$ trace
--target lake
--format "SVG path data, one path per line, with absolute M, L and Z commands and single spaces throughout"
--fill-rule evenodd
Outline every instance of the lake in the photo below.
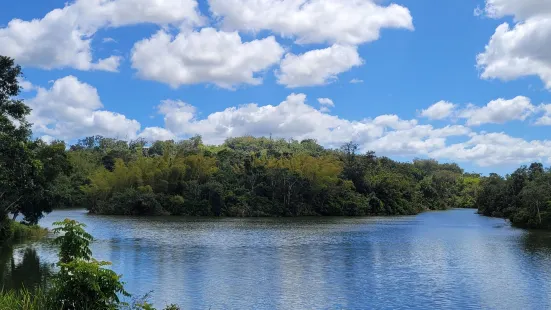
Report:
M 331 217 L 301 218 L 216 218 L 92 216 L 81 210 L 65 210 L 52 212 L 39 222 L 42 226 L 50 227 L 54 221 L 70 218 L 86 223 L 88 230 L 96 239 L 92 247 L 94 257 L 113 262 L 113 269 L 123 275 L 127 290 L 138 297 L 151 291 L 151 302 L 160 307 L 170 303 L 177 303 L 184 309 L 516 309 L 551 309 L 551 233 L 531 232 L 513 228 L 504 220 L 479 216 L 472 210 L 456 210 L 423 213 L 418 216 L 353 218 Z M 52 245 L 50 237 L 38 242 L 1 250 L 0 258 L 0 286 L 11 287 L 23 282 L 28 286 L 46 280 L 50 263 L 56 262 L 57 249 Z

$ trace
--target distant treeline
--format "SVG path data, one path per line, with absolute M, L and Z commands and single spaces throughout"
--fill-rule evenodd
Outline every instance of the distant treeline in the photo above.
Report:
M 157 141 L 147 148 L 143 141 L 126 142 L 100 137 L 89 137 L 70 147 L 66 155 L 72 169 L 57 179 L 55 191 L 62 206 L 85 206 L 91 213 L 130 215 L 155 215 L 160 214 L 214 216 L 295 216 L 318 215 L 398 215 L 415 214 L 424 210 L 446 209 L 453 207 L 473 207 L 480 176 L 466 174 L 455 164 L 441 164 L 433 160 L 416 160 L 412 163 L 400 163 L 385 157 L 376 157 L 373 153 L 359 154 L 357 145 L 350 142 L 337 150 L 324 149 L 313 140 L 300 141 L 249 137 L 231 138 L 219 146 L 204 145 L 199 137 L 181 141 Z
M 412 162 L 398 162 L 386 157 L 378 157 L 372 152 L 360 153 L 357 144 L 347 143 L 339 149 L 325 149 L 313 140 L 300 141 L 268 138 L 242 137 L 227 139 L 221 146 L 205 145 L 199 136 L 180 141 L 159 141 L 149 144 L 142 140 L 125 141 L 97 136 L 84 138 L 70 147 L 59 141 L 48 143 L 31 139 L 31 125 L 25 120 L 30 110 L 17 96 L 20 90 L 17 79 L 22 73 L 10 58 L 0 56 L 0 242 L 16 235 L 12 221 L 22 217 L 25 224 L 36 224 L 45 212 L 64 207 L 86 207 L 91 213 L 129 215 L 253 216 L 343 215 L 348 216 L 415 214 L 425 210 L 440 210 L 450 208 L 478 208 L 483 215 L 508 217 L 516 225 L 535 228 L 549 228 L 551 222 L 548 214 L 551 172 L 544 170 L 541 164 L 532 164 L 529 168 L 523 167 L 505 178 L 493 174 L 488 177 L 466 173 L 456 164 L 417 159 Z

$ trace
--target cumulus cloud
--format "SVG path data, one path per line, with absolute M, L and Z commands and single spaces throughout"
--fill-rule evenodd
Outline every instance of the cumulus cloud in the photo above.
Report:
M 551 162 L 551 141 L 542 140 L 527 141 L 523 139 L 512 137 L 504 133 L 478 133 L 473 135 L 468 141 L 461 143 L 456 143 L 434 151 L 429 154 L 436 158 L 446 158 L 457 161 L 464 162 L 473 162 L 481 166 L 488 166 L 508 164 L 520 164 L 535 161 Z
M 69 140 L 91 135 L 102 135 L 108 137 L 127 139 L 135 138 L 140 128 L 140 124 L 135 120 L 128 119 L 122 114 L 104 110 L 97 91 L 93 86 L 79 81 L 75 76 L 68 76 L 55 81 L 49 90 L 38 86 L 36 96 L 25 102 L 33 109 L 28 119 L 33 125 L 33 133 L 46 135 L 65 140 Z
M 209 0 L 210 8 L 214 15 L 221 18 L 225 29 L 252 31 L 270 30 L 285 37 L 295 37 L 297 43 L 334 43 L 355 45 L 379 39 L 381 28 L 399 28 L 413 30 L 412 16 L 406 7 L 395 4 L 384 6 L 378 4 L 371 0 L 342 1 L 326 0 L 266 0 L 260 1 L 238 0 Z
M 319 104 L 323 106 L 327 106 L 334 107 L 334 103 L 331 99 L 327 98 L 318 98 L 318 100 Z
M 440 101 L 421 111 L 420 115 L 427 118 L 435 120 L 439 120 L 444 119 L 450 117 L 453 113 L 456 107 L 456 105 L 450 102 L 444 101 Z
M 352 67 L 362 65 L 363 61 L 357 51 L 357 47 L 349 46 L 333 45 L 333 46 L 323 49 L 309 51 L 300 55 L 286 54 L 280 65 L 280 69 L 276 74 L 278 78 L 278 83 L 286 86 L 290 88 L 305 86 L 323 85 L 335 81 L 340 73 L 350 70 Z
M 458 125 L 435 129 L 430 125 L 418 125 L 417 120 L 403 120 L 395 115 L 382 115 L 375 118 L 356 121 L 346 120 L 317 109 L 306 103 L 306 94 L 291 94 L 282 102 L 277 105 L 268 105 L 262 106 L 252 103 L 236 107 L 228 108 L 222 111 L 213 113 L 203 118 L 198 118 L 196 108 L 181 101 L 165 101 L 158 107 L 160 113 L 164 115 L 165 127 L 176 134 L 182 136 L 189 136 L 200 134 L 207 143 L 222 143 L 226 138 L 245 135 L 262 136 L 271 135 L 275 137 L 302 139 L 313 138 L 322 144 L 329 147 L 338 147 L 344 143 L 352 140 L 360 144 L 363 150 L 373 150 L 388 154 L 407 154 L 426 155 L 431 151 L 444 146 L 447 137 L 467 134 L 471 131 L 466 127 Z M 322 102 L 328 103 L 327 98 L 320 98 Z
M 248 42 L 242 42 L 241 38 L 237 32 L 228 32 L 218 31 L 212 28 L 204 28 L 197 32 L 181 32 L 175 38 L 164 31 L 160 31 L 150 38 L 135 43 L 132 53 L 132 67 L 138 70 L 138 74 L 141 78 L 163 82 L 175 88 L 185 84 L 211 83 L 224 88 L 232 88 L 240 84 L 258 85 L 263 81 L 259 74 L 273 65 L 279 62 L 284 52 L 273 36 Z
M 35 87 L 32 83 L 25 79 L 20 77 L 19 79 L 18 77 L 18 83 L 21 88 L 22 93 L 23 92 L 27 92 L 31 91 L 35 89 Z
M 535 125 L 539 125 L 546 126 L 551 125 L 551 104 L 543 104 L 538 107 L 540 111 L 543 111 L 543 115 L 536 120 Z
M 492 18 L 500 18 L 508 16 L 513 16 L 516 22 L 513 26 L 506 22 L 498 26 L 485 48 L 484 52 L 477 55 L 477 64 L 482 70 L 481 77 L 487 79 L 496 78 L 504 80 L 511 80 L 526 76 L 538 76 L 549 90 L 551 87 L 551 55 L 547 52 L 551 47 L 551 1 L 529 0 L 524 1 L 512 0 L 486 0 L 485 14 Z
M 330 107 L 334 107 L 334 103 L 331 99 L 327 98 L 317 98 L 318 102 L 320 105 L 320 111 L 324 112 L 328 112 L 330 111 Z
M 484 107 L 479 107 L 469 104 L 466 108 L 459 112 L 458 117 L 467 119 L 467 125 L 475 126 L 488 123 L 502 124 L 508 121 L 517 120 L 524 120 L 538 109 L 532 105 L 529 98 L 522 96 L 518 96 L 509 100 L 507 100 L 502 98 L 491 101 Z
M 117 27 L 142 23 L 151 23 L 163 25 L 173 24 L 178 25 L 188 24 L 195 25 L 201 23 L 201 17 L 198 12 L 196 0 L 180 0 L 168 1 L 146 0 L 78 0 L 62 8 L 55 9 L 48 13 L 42 18 L 29 21 L 18 19 L 11 20 L 6 27 L 0 29 L 0 54 L 9 56 L 16 59 L 19 64 L 47 69 L 62 68 L 69 67 L 81 70 L 95 70 L 116 71 L 122 58 L 115 56 L 111 56 L 105 59 L 94 59 L 90 44 L 98 30 L 108 27 Z
M 410 126 L 404 126 L 403 128 L 391 131 L 384 135 L 378 139 L 368 142 L 363 149 L 375 150 L 384 154 L 393 155 L 424 155 L 429 156 L 434 152 L 446 146 L 446 138 L 452 136 L 463 136 L 470 133 L 470 129 L 460 125 L 448 126 L 443 128 L 435 129 L 430 125 L 417 125 L 410 124 Z
M 516 20 L 524 20 L 535 16 L 551 14 L 551 2 L 543 0 L 521 0 L 523 1 L 515 0 L 486 0 L 486 4 L 485 11 L 488 16 L 494 18 L 500 18 L 508 16 L 514 16 Z
M 149 142 L 159 141 L 174 140 L 178 137 L 168 130 L 164 128 L 158 127 L 146 127 L 138 136 L 138 137 L 144 139 Z
M 350 83 L 353 84 L 357 84 L 365 82 L 363 80 L 354 78 L 355 79 L 350 80 Z

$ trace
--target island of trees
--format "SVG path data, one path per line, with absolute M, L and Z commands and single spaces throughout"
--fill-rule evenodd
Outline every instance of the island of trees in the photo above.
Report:
M 551 171 L 537 162 L 504 177 L 494 174 L 487 176 L 465 172 L 455 163 L 440 163 L 431 159 L 417 159 L 410 162 L 398 162 L 372 152 L 360 153 L 357 145 L 351 142 L 338 149 L 325 149 L 313 140 L 293 140 L 247 137 L 228 138 L 222 145 L 205 145 L 199 136 L 180 141 L 158 141 L 151 143 L 142 140 L 126 141 L 96 136 L 84 138 L 69 146 L 60 140 L 48 143 L 32 138 L 31 126 L 25 118 L 31 111 L 18 96 L 20 89 L 17 78 L 21 76 L 21 69 L 9 57 L 0 57 L 0 240 L 7 240 L 18 234 L 33 234 L 25 229 L 39 220 L 44 214 L 56 208 L 83 207 L 96 214 L 137 215 L 243 216 L 293 216 L 332 215 L 355 216 L 382 215 L 411 215 L 427 210 L 441 210 L 451 208 L 478 208 L 481 214 L 509 218 L 514 225 L 530 228 L 551 228 Z

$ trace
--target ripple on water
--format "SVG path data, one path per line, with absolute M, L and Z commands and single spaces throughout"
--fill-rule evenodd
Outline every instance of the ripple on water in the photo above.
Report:
M 177 303 L 187 309 L 551 309 L 551 234 L 530 232 L 512 228 L 503 220 L 478 216 L 473 210 L 457 210 L 424 213 L 417 216 L 405 217 L 340 218 L 333 217 L 299 218 L 207 219 L 172 217 L 136 218 L 88 215 L 82 210 L 55 211 L 42 220 L 41 225 L 48 226 L 54 221 L 68 217 L 86 223 L 89 231 L 97 238 L 92 247 L 95 257 L 113 262 L 113 268 L 124 276 L 129 291 L 141 295 L 153 290 L 152 301 L 160 307 L 168 303 Z M 46 240 L 33 245 L 42 261 L 55 261 L 56 249 Z

